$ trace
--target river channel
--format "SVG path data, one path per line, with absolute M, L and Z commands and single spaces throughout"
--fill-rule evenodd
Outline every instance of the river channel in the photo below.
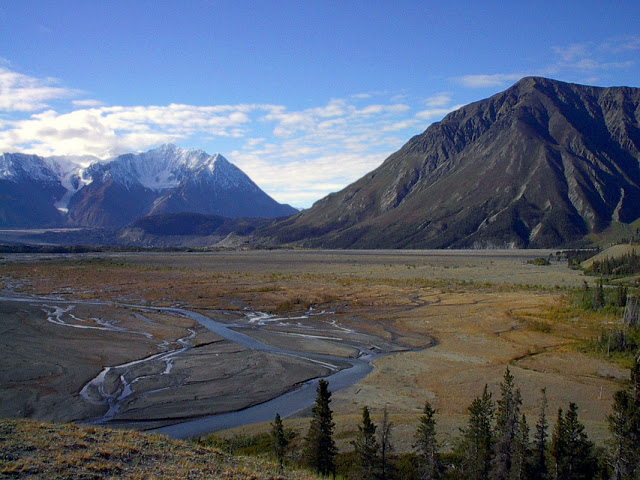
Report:
M 334 392 L 350 386 L 365 378 L 372 369 L 371 361 L 385 352 L 405 350 L 396 346 L 380 349 L 376 338 L 363 335 L 332 323 L 334 328 L 330 336 L 308 335 L 269 328 L 269 335 L 321 338 L 328 338 L 351 346 L 359 353 L 351 357 L 316 353 L 288 349 L 265 343 L 239 330 L 247 327 L 242 325 L 232 325 L 214 320 L 211 316 L 224 315 L 224 312 L 208 311 L 209 316 L 183 308 L 145 306 L 93 300 L 71 300 L 49 297 L 40 297 L 4 292 L 0 301 L 38 303 L 47 314 L 47 320 L 56 325 L 86 329 L 90 328 L 146 336 L 147 332 L 126 330 L 106 322 L 91 327 L 71 313 L 75 305 L 87 305 L 121 307 L 137 310 L 136 316 L 145 322 L 144 312 L 159 312 L 177 317 L 189 318 L 211 332 L 241 347 L 254 351 L 293 357 L 321 365 L 328 374 L 324 377 L 329 383 L 330 390 Z M 200 417 L 150 430 L 176 438 L 187 438 L 229 428 L 262 422 L 272 421 L 276 413 L 286 417 L 312 405 L 316 396 L 316 387 L 320 378 L 315 378 L 291 387 L 289 391 L 270 400 L 241 410 Z M 101 417 L 87 420 L 91 423 L 125 425 L 126 422 L 113 421 L 123 401 L 132 394 L 134 384 L 144 377 L 129 378 L 130 367 L 147 362 L 162 362 L 163 366 L 159 374 L 164 375 L 171 372 L 175 358 L 189 348 L 189 341 L 196 333 L 190 329 L 190 335 L 176 341 L 178 348 L 119 365 L 105 366 L 101 372 L 87 383 L 79 393 L 88 402 L 105 404 L 109 410 Z M 248 311 L 246 315 L 261 321 L 251 321 L 253 330 L 259 330 L 265 325 L 272 327 L 280 321 L 293 325 L 289 318 L 277 318 Z M 105 385 L 108 377 L 120 384 L 115 392 L 105 393 Z M 359 341 L 336 336 L 337 332 L 358 337 Z M 143 422 L 137 422 L 136 427 L 145 429 Z M 308 318 L 310 314 L 300 318 Z

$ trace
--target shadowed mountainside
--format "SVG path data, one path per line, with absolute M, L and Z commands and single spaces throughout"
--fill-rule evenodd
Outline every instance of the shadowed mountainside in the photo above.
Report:
M 601 232 L 613 223 L 629 224 L 640 217 L 640 89 L 624 87 L 602 88 L 572 84 L 529 76 L 503 92 L 455 111 L 413 138 L 379 167 L 344 189 L 317 202 L 312 208 L 277 223 L 262 233 L 280 243 L 296 243 L 306 246 L 332 248 L 416 248 L 523 247 L 538 248 L 580 244 L 588 233 Z

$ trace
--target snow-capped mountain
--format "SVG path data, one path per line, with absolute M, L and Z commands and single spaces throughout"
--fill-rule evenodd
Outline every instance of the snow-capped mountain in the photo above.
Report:
M 150 190 L 160 191 L 177 187 L 185 180 L 194 176 L 214 177 L 218 186 L 222 188 L 238 188 L 255 191 L 260 190 L 242 171 L 230 163 L 220 154 L 210 155 L 199 149 L 184 150 L 170 144 L 166 144 L 156 149 L 137 154 L 123 154 L 106 163 L 93 163 L 88 171 L 90 176 L 107 181 L 109 177 L 118 183 L 128 188 L 140 185 Z
M 212 156 L 201 150 L 184 150 L 172 145 L 165 145 L 143 153 L 121 155 L 104 162 L 92 157 L 43 157 L 21 154 L 5 154 L 0 157 L 0 227 L 37 227 L 67 225 L 98 227 L 122 227 L 140 217 L 152 214 L 188 212 L 219 215 L 233 218 L 242 217 L 269 217 L 286 216 L 296 212 L 291 206 L 279 204 L 260 189 L 249 177 L 219 154 Z
M 6 153 L 0 156 L 0 226 L 11 227 L 28 227 L 35 226 L 42 227 L 59 226 L 63 221 L 63 217 L 53 204 L 64 196 L 66 190 L 61 183 L 56 169 L 57 165 L 50 165 L 42 157 L 17 153 L 13 154 Z

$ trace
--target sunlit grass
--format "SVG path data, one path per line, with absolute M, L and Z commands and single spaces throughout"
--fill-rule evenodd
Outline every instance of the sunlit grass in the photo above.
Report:
M 228 478 L 233 479 L 268 479 L 273 478 L 308 479 L 317 478 L 305 471 L 287 470 L 280 472 L 277 464 L 265 458 L 251 458 L 226 454 L 215 448 L 182 441 L 169 440 L 165 437 L 134 432 L 80 426 L 68 424 L 48 424 L 25 420 L 5 420 L 0 420 L 0 477 L 33 479 L 52 478 L 86 478 L 175 479 L 179 478 L 200 479 Z

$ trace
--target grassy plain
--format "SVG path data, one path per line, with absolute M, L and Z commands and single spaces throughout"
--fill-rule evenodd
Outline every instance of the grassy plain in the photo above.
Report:
M 527 260 L 556 253 L 545 251 L 280 251 L 181 253 L 89 254 L 74 256 L 7 256 L 0 265 L 0 275 L 5 285 L 29 293 L 153 305 L 183 305 L 205 312 L 211 309 L 243 310 L 250 309 L 294 316 L 312 308 L 333 312 L 330 322 L 413 350 L 389 354 L 375 359 L 373 372 L 364 380 L 332 395 L 338 438 L 345 447 L 355 431 L 364 404 L 377 414 L 387 405 L 395 426 L 395 439 L 399 452 L 410 449 L 416 420 L 427 398 L 437 410 L 440 438 L 448 445 L 466 419 L 466 408 L 487 383 L 496 397 L 507 364 L 523 394 L 523 406 L 533 427 L 541 388 L 546 388 L 550 406 L 549 417 L 572 401 L 580 406 L 579 412 L 592 437 L 600 441 L 606 437 L 606 422 L 613 396 L 628 372 L 605 359 L 580 353 L 576 345 L 599 334 L 605 322 L 616 322 L 615 318 L 587 315 L 572 309 L 568 297 L 572 289 L 581 287 L 584 278 L 580 272 L 568 269 L 565 261 L 553 261 L 547 266 L 527 264 Z M 308 424 L 303 413 L 285 423 L 304 432 Z M 266 430 L 267 424 L 241 429 L 250 433 Z

